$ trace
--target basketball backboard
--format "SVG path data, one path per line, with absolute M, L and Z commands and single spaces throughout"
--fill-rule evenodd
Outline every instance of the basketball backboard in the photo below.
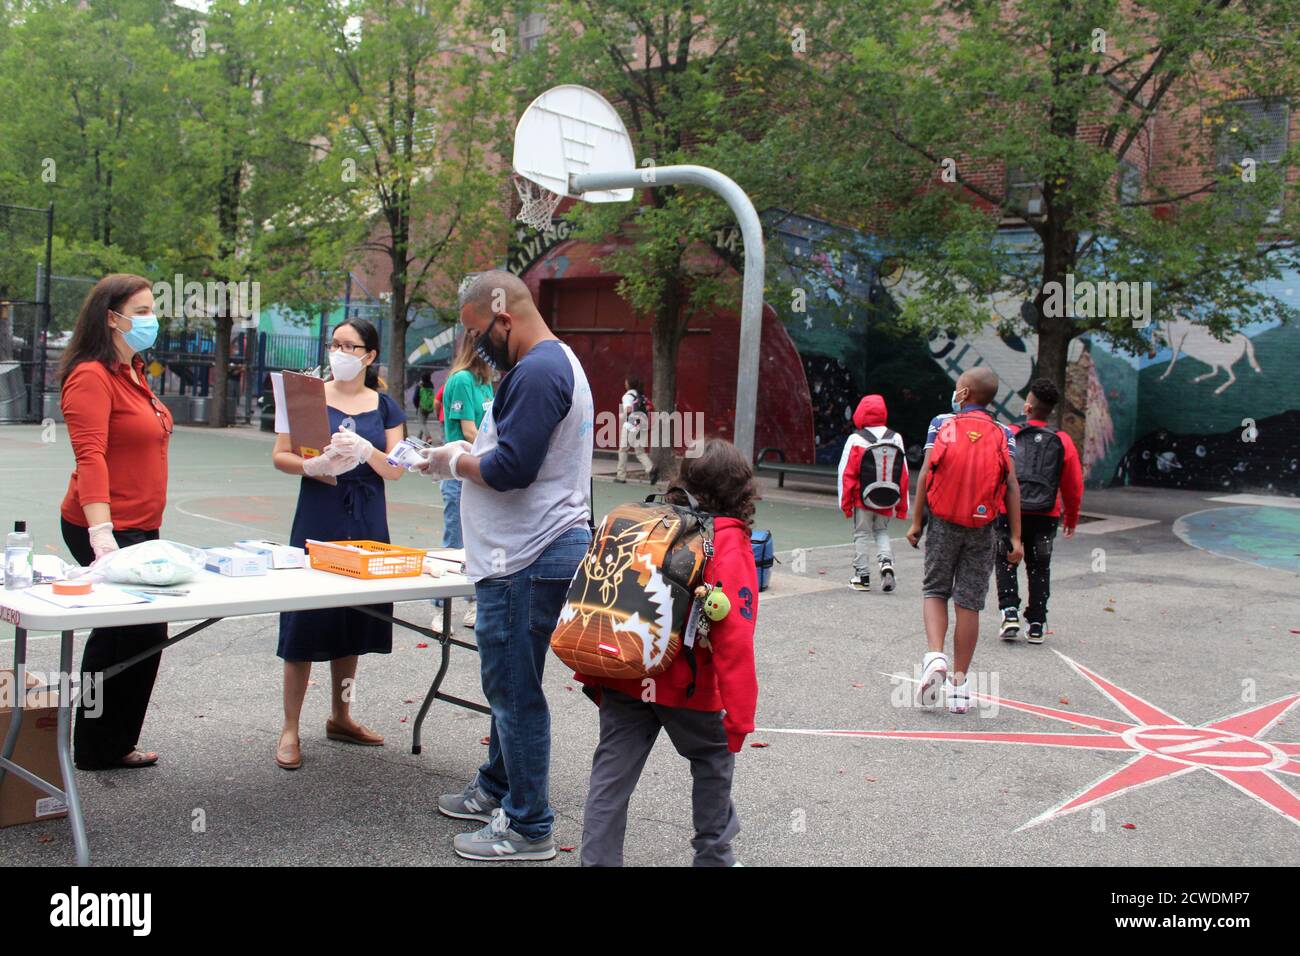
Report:
M 570 176 L 589 173 L 635 171 L 636 165 L 632 144 L 621 119 L 613 106 L 598 93 L 583 86 L 568 84 L 551 88 L 536 98 L 525 111 L 517 124 L 514 141 L 513 168 L 518 175 L 553 193 L 593 202 L 627 201 L 632 198 L 633 189 L 597 189 L 578 195 L 570 191 Z

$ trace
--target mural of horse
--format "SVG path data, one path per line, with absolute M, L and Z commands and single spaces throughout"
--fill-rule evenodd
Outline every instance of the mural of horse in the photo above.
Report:
M 1257 360 L 1252 342 L 1248 336 L 1239 331 L 1220 342 L 1204 325 L 1194 323 L 1176 314 L 1174 319 L 1160 322 L 1155 331 L 1155 338 L 1164 340 L 1173 352 L 1168 366 L 1160 377 L 1161 381 L 1168 377 L 1180 355 L 1186 355 L 1210 366 L 1209 371 L 1192 379 L 1195 384 L 1216 376 L 1221 368 L 1227 372 L 1227 379 L 1214 390 L 1215 395 L 1221 394 L 1237 380 L 1232 366 L 1245 355 L 1254 372 L 1262 374 L 1262 369 Z

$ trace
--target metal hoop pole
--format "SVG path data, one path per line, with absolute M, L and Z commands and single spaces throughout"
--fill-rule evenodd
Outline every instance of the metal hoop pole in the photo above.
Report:
M 578 196 L 589 191 L 685 184 L 702 186 L 716 193 L 726 202 L 738 221 L 744 244 L 740 341 L 737 374 L 734 444 L 753 462 L 765 271 L 765 257 L 761 223 L 749 197 L 731 178 L 711 168 L 693 165 L 677 165 L 621 172 L 588 173 L 570 176 L 570 193 Z

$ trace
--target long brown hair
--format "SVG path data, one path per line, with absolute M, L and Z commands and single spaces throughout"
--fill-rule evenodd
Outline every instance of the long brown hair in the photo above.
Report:
M 142 290 L 152 288 L 149 279 L 133 274 L 110 274 L 99 280 L 87 295 L 79 311 L 73 335 L 63 354 L 60 367 L 60 384 L 64 383 L 73 368 L 85 361 L 99 361 L 112 373 L 117 363 L 117 353 L 107 321 L 107 311 L 118 311 L 130 297 Z
M 753 479 L 753 468 L 737 447 L 724 439 L 708 438 L 697 456 L 684 458 L 680 461 L 676 477 L 670 484 L 682 487 L 696 498 L 702 510 L 714 515 L 737 518 L 745 524 L 747 531 L 752 531 L 757 492 Z
M 491 369 L 479 354 L 474 344 L 474 340 L 469 334 L 463 334 L 447 377 L 467 368 L 480 384 L 485 384 L 489 382 L 491 377 Z

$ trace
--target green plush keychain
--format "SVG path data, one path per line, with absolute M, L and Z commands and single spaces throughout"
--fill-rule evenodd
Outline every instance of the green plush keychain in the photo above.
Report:
M 701 601 L 703 612 L 710 621 L 715 622 L 722 620 L 730 611 L 731 607 L 729 599 L 718 583 L 710 586 L 706 585 L 701 585 L 696 588 L 695 593 L 696 598 Z

